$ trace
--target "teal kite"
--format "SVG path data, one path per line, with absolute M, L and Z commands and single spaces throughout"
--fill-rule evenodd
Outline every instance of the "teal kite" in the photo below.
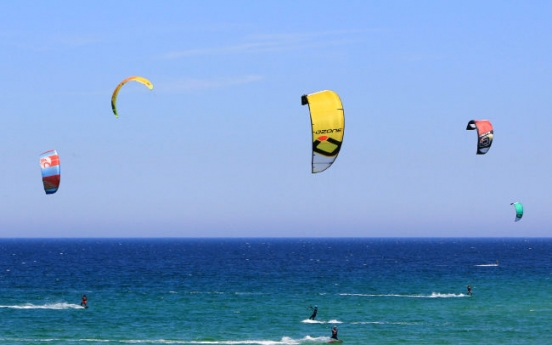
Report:
M 520 221 L 522 217 L 524 212 L 523 210 L 523 206 L 522 204 L 518 202 L 513 202 L 515 203 L 511 203 L 511 205 L 514 205 L 516 212 L 516 217 L 515 222 Z

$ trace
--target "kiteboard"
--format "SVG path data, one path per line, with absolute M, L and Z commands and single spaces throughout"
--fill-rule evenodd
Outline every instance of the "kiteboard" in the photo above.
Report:
M 327 343 L 343 343 L 343 340 L 330 339 Z

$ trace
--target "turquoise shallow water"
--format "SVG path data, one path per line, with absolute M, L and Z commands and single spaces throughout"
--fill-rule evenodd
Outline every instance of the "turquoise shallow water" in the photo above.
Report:
M 7 239 L 0 242 L 0 342 L 7 344 L 133 344 L 322 344 L 329 340 L 331 326 L 338 325 L 340 339 L 349 344 L 542 344 L 550 340 L 549 327 L 552 322 L 552 239 L 119 239 L 23 240 Z M 318 305 L 319 311 L 315 321 L 308 320 L 311 305 Z M 79 306 L 81 294 L 87 294 L 90 307 L 85 310 Z M 466 284 L 473 286 L 473 296 L 466 295 Z

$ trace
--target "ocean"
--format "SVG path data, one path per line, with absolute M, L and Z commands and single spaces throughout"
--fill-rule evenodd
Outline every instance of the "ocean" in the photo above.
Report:
M 313 344 L 328 343 L 332 326 L 338 326 L 338 337 L 346 344 L 552 344 L 552 239 L 469 239 L 281 238 L 219 238 L 215 239 L 0 239 L 0 343 L 9 344 Z M 319 307 L 315 320 L 308 320 L 313 306 Z M 88 309 L 79 306 L 84 293 L 88 299 Z M 472 287 L 472 295 L 467 294 L 467 284 Z

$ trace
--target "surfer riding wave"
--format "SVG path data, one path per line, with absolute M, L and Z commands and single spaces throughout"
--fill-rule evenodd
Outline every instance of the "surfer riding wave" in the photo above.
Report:
M 312 313 L 310 317 L 309 316 L 309 320 L 314 320 L 317 314 L 318 309 L 316 305 L 313 307 L 309 307 L 312 311 Z

